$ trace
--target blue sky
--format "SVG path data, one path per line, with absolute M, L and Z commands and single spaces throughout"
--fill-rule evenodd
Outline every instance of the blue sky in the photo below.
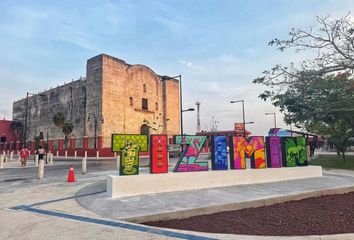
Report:
M 182 75 L 183 84 L 184 108 L 194 107 L 195 100 L 201 100 L 201 124 L 203 130 L 213 115 L 219 123 L 219 130 L 229 130 L 233 128 L 233 122 L 242 122 L 242 111 L 241 104 L 229 104 L 230 100 L 245 99 L 246 121 L 255 121 L 247 127 L 255 134 L 265 134 L 268 128 L 273 126 L 272 116 L 265 116 L 264 113 L 278 111 L 272 105 L 257 98 L 263 87 L 250 83 L 253 79 L 275 64 L 299 61 L 309 55 L 290 52 L 280 53 L 266 44 L 274 37 L 284 38 L 292 27 L 307 27 L 314 24 L 317 16 L 329 14 L 334 17 L 342 16 L 353 9 L 354 1 L 346 0 L 338 1 L 284 1 L 262 1 L 190 0 L 100 1 L 38 1 L 19 1 L 1 0 L 0 5 L 0 82 L 0 117 L 12 118 L 12 102 L 25 96 L 26 92 L 38 92 L 78 78 L 85 75 L 86 60 L 101 53 L 106 53 L 124 60 L 131 64 L 145 64 L 161 75 Z M 196 125 L 196 112 L 186 112 L 184 116 L 184 125 L 187 132 L 194 133 Z M 279 125 L 284 126 L 280 112 L 277 116 Z

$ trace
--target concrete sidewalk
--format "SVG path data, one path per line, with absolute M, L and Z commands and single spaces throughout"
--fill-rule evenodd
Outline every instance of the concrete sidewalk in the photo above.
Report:
M 90 173 L 78 182 L 70 184 L 63 181 L 59 182 L 48 182 L 42 181 L 39 185 L 35 181 L 27 183 L 26 187 L 18 185 L 5 192 L 0 192 L 0 239 L 122 239 L 289 239 L 285 237 L 266 237 L 200 233 L 157 228 L 126 222 L 120 219 L 151 215 L 152 209 L 156 216 L 156 209 L 162 213 L 168 211 L 178 211 L 182 209 L 191 210 L 199 207 L 199 211 L 207 211 L 208 207 L 201 210 L 201 206 L 226 204 L 237 202 L 247 202 L 247 199 L 260 200 L 269 197 L 300 194 L 307 191 L 330 189 L 341 187 L 351 188 L 354 184 L 354 172 L 349 171 L 341 172 L 331 170 L 326 172 L 323 181 L 316 179 L 309 179 L 305 182 L 280 182 L 273 185 L 259 184 L 242 189 L 238 188 L 222 188 L 199 191 L 188 191 L 171 194 L 149 195 L 122 199 L 118 200 L 125 208 L 119 207 L 115 209 L 110 209 L 111 205 L 99 206 L 100 200 L 117 206 L 117 200 L 108 199 L 100 191 L 104 190 L 106 175 L 113 171 L 104 171 L 96 173 Z M 291 237 L 291 239 L 353 239 L 354 235 L 329 236 Z M 88 204 L 89 210 L 81 206 L 76 199 L 83 205 Z M 136 210 L 131 208 L 136 205 Z M 96 210 L 92 208 L 98 206 Z M 77 197 L 86 194 L 85 196 Z
M 113 199 L 109 198 L 106 192 L 106 181 L 102 181 L 88 186 L 80 190 L 77 194 L 77 201 L 86 208 L 102 216 L 108 217 L 113 219 L 140 222 L 172 219 L 212 213 L 239 209 L 247 207 L 254 207 L 272 204 L 276 202 L 281 202 L 326 194 L 341 193 L 350 191 L 354 191 L 354 175 L 342 175 L 341 172 L 326 171 L 325 176 L 321 177 L 301 179 L 277 182 L 233 186 L 194 190 L 175 192 L 169 192 L 143 195 L 139 196 L 125 197 Z

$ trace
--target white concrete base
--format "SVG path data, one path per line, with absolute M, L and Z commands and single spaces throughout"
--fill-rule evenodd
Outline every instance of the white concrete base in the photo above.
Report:
M 260 169 L 233 170 L 196 172 L 177 173 L 171 172 L 164 174 L 148 174 L 127 176 L 109 175 L 107 181 L 107 192 L 111 198 L 133 196 L 153 193 L 170 192 L 186 190 L 209 188 L 247 184 L 251 184 L 299 179 L 303 178 L 320 177 L 322 176 L 322 168 L 319 166 L 308 166 L 306 167 L 272 168 Z

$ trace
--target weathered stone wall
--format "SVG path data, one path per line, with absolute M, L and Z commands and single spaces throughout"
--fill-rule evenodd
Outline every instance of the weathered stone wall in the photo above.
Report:
M 148 128 L 150 134 L 165 134 L 172 135 L 179 134 L 180 128 L 179 87 L 179 81 L 171 79 L 162 81 L 162 77 L 153 72 L 150 68 L 142 65 L 130 65 L 119 59 L 103 54 L 87 59 L 86 79 L 81 79 L 41 93 L 45 96 L 36 95 L 28 98 L 27 140 L 31 139 L 41 131 L 46 135 L 47 131 L 52 139 L 63 137 L 61 130 L 53 125 L 52 116 L 58 112 L 64 113 L 67 120 L 75 125 L 71 136 L 76 137 L 101 135 L 104 137 L 103 146 L 108 147 L 111 143 L 111 134 L 116 133 L 140 134 L 142 125 Z M 26 98 L 13 103 L 13 119 L 24 120 Z M 148 110 L 142 108 L 142 98 L 148 100 Z
M 165 122 L 166 126 L 166 132 L 169 136 L 176 135 L 180 134 L 180 115 L 181 113 L 180 108 L 179 87 L 179 81 L 178 81 L 174 79 L 169 79 L 164 81 L 164 85 L 166 98 L 164 105 L 166 109 L 166 112 L 165 117 L 169 120 Z
M 101 125 L 104 120 L 105 120 L 102 115 L 102 80 L 103 58 L 102 54 L 87 60 L 86 72 L 87 76 L 86 79 L 87 83 L 86 84 L 87 88 L 86 91 L 87 99 L 85 113 L 85 117 L 83 118 L 85 122 L 85 129 L 84 134 L 89 137 L 94 137 L 95 133 L 95 124 L 96 126 L 96 134 L 97 136 L 102 134 L 102 130 Z
M 85 79 L 80 79 L 64 85 L 34 95 L 30 95 L 28 99 L 27 124 L 27 140 L 31 140 L 42 131 L 45 138 L 48 132 L 49 138 L 57 138 L 64 137 L 60 129 L 54 125 L 52 118 L 55 113 L 62 112 L 65 116 L 67 122 L 71 122 L 74 126 L 73 131 L 71 135 L 75 137 L 79 137 L 83 135 L 84 127 L 84 118 L 86 82 Z M 26 98 L 13 102 L 13 119 L 17 119 L 24 122 L 26 105 Z
M 112 133 L 118 133 L 141 134 L 141 126 L 146 125 L 149 129 L 149 134 L 165 134 L 167 133 L 171 135 L 179 133 L 179 82 L 176 80 L 167 81 L 166 88 L 163 88 L 162 78 L 147 67 L 142 65 L 130 65 L 119 59 L 104 55 L 103 60 L 102 100 L 102 114 L 104 117 L 104 122 L 102 128 L 102 135 L 105 137 L 104 146 L 110 146 L 110 137 Z M 143 98 L 148 100 L 148 110 L 142 109 L 142 100 Z M 171 122 L 170 131 L 166 131 L 166 120 L 168 117 Z M 169 104 L 167 113 L 165 110 L 164 104 Z M 163 96 L 164 91 L 168 92 L 164 101 Z

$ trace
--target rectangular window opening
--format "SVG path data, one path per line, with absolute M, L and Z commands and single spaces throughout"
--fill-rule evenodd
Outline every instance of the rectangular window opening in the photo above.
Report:
M 142 98 L 142 110 L 148 110 L 148 99 L 144 98 Z

